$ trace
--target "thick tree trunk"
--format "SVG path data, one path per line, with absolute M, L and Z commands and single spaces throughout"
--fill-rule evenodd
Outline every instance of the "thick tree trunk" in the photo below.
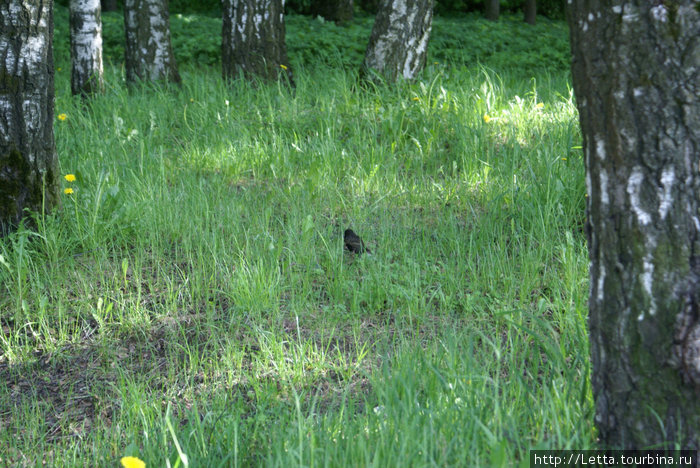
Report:
M 525 0 L 524 7 L 524 20 L 527 24 L 534 25 L 536 24 L 536 0 Z
M 587 174 L 588 208 L 587 228 L 590 258 L 590 339 L 593 365 L 592 382 L 596 406 L 596 421 L 603 445 L 630 448 L 657 446 L 673 447 L 672 441 L 688 449 L 700 449 L 700 40 L 700 13 L 694 0 L 670 2 L 627 1 L 613 6 L 602 0 L 569 2 L 569 19 L 573 57 L 572 74 L 580 117 Z
M 104 12 L 111 11 L 115 11 L 118 9 L 117 2 L 116 0 L 101 0 L 101 10 Z
M 497 21 L 499 18 L 500 0 L 485 0 L 485 5 L 486 9 L 485 14 L 486 19 L 493 21 Z
M 168 0 L 125 0 L 124 5 L 125 30 L 126 36 L 125 59 L 126 77 L 127 83 L 134 83 L 138 81 L 154 81 L 163 80 L 180 83 L 180 79 L 172 49 L 169 23 Z
M 432 22 L 433 0 L 382 0 L 374 24 L 362 67 L 362 71 L 366 74 L 370 70 L 374 70 L 390 80 L 394 80 L 400 77 L 407 79 L 414 79 L 425 65 Z
M 57 161 L 53 129 L 54 84 L 52 47 L 53 25 L 53 1 L 6 0 L 0 3 L 0 110 L 0 205 L 0 235 L 6 234 L 17 225 L 24 215 L 23 209 L 38 211 L 52 207 L 58 200 L 58 184 Z
M 276 80 L 281 74 L 285 74 L 291 84 L 293 84 L 291 67 L 288 60 L 285 39 L 284 4 L 283 0 L 222 0 L 223 19 L 222 42 L 222 63 L 224 79 L 236 79 L 240 74 L 248 79 L 261 78 L 267 80 Z
M 353 18 L 353 0 L 313 0 L 311 6 L 312 14 L 321 16 L 328 21 L 333 21 L 337 23 L 341 23 L 351 21 Z
M 70 36 L 72 69 L 71 80 L 71 86 L 72 94 L 85 96 L 102 92 L 104 87 L 102 54 L 101 11 L 99 0 L 71 0 L 69 5 L 70 15 Z

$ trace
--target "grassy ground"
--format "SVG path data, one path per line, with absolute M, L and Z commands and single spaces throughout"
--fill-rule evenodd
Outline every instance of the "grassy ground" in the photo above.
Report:
M 244 83 L 221 84 L 218 69 L 183 69 L 183 88 L 147 88 L 126 92 L 117 66 L 107 70 L 108 92 L 85 106 L 69 96 L 69 71 L 57 71 L 57 104 L 56 138 L 62 174 L 76 174 L 77 181 L 61 183 L 74 190 L 36 232 L 22 230 L 0 241 L 0 466 L 115 466 L 122 455 L 136 455 L 152 466 L 527 466 L 529 448 L 590 448 L 594 442 L 586 328 L 587 261 L 583 231 L 585 189 L 576 114 L 565 70 L 555 69 L 523 79 L 522 70 L 435 62 L 433 55 L 423 79 L 409 85 L 357 87 L 353 69 L 296 61 L 296 93 L 276 85 L 253 88 Z M 374 255 L 357 256 L 343 251 L 342 231 L 350 225 L 364 238 Z

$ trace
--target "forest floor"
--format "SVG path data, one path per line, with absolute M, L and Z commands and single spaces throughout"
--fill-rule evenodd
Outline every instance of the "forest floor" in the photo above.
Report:
M 291 18 L 288 38 L 325 52 L 320 63 L 298 42 L 289 48 L 297 86 L 224 84 L 204 52 L 181 57 L 183 86 L 145 86 L 127 92 L 119 64 L 107 66 L 107 92 L 86 104 L 70 96 L 65 37 L 57 38 L 55 132 L 61 172 L 62 203 L 49 217 L 37 218 L 38 230 L 22 229 L 0 241 L 0 466 L 115 466 L 122 455 L 138 456 L 150 466 L 529 466 L 529 449 L 591 448 L 595 444 L 586 323 L 588 265 L 584 234 L 585 188 L 578 118 L 566 68 L 557 63 L 567 40 L 565 24 L 545 21 L 535 31 L 509 16 L 496 25 L 467 15 L 456 19 L 436 19 L 429 65 L 420 79 L 412 83 L 366 85 L 356 81 L 356 58 L 340 58 L 336 38 L 317 45 L 317 37 L 333 38 L 335 26 L 302 17 Z M 356 255 L 343 248 L 343 231 L 350 226 L 362 237 L 373 254 Z M 475 64 L 456 54 L 459 33 L 484 47 Z M 372 22 L 360 17 L 354 27 L 350 49 L 364 48 Z M 114 18 L 105 20 L 106 47 L 118 42 L 109 28 L 117 28 Z M 530 50 L 507 49 L 531 35 Z M 58 10 L 56 31 L 65 31 L 64 11 Z M 173 29 L 193 22 L 175 15 Z

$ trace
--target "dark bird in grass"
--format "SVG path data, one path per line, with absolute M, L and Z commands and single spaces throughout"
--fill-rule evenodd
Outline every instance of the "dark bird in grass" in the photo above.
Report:
M 346 229 L 344 233 L 344 239 L 345 247 L 351 252 L 359 254 L 366 252 L 371 253 L 369 249 L 365 247 L 364 243 L 360 237 L 356 233 L 350 229 Z

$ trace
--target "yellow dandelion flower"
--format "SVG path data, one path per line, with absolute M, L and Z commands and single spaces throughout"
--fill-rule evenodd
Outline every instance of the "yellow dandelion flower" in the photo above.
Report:
M 483 118 L 485 123 L 489 123 L 491 121 L 491 117 L 487 114 L 484 114 Z
M 64 193 L 69 195 L 74 193 L 74 190 L 73 189 L 69 187 L 69 188 L 64 189 Z
M 73 174 L 66 174 L 64 177 L 66 181 L 70 182 L 74 182 L 76 179 L 75 175 Z
M 119 460 L 124 468 L 145 468 L 146 466 L 145 462 L 136 457 L 129 456 L 123 457 Z
M 61 72 L 60 71 L 63 69 L 61 67 L 57 67 L 57 71 Z
M 286 70 L 289 68 L 283 64 L 280 64 L 280 66 L 283 70 L 287 71 Z
M 545 106 L 544 105 L 543 103 L 537 103 L 536 106 L 536 108 L 541 109 Z
M 567 159 L 568 158 L 562 157 L 561 160 L 566 161 Z
M 67 117 L 68 116 L 64 113 L 62 113 L 57 116 L 57 118 L 61 121 L 65 121 Z
M 193 103 L 195 102 L 193 98 L 190 98 L 190 102 Z
M 413 99 L 412 97 L 413 101 L 420 101 L 420 98 L 418 97 L 413 97 Z

